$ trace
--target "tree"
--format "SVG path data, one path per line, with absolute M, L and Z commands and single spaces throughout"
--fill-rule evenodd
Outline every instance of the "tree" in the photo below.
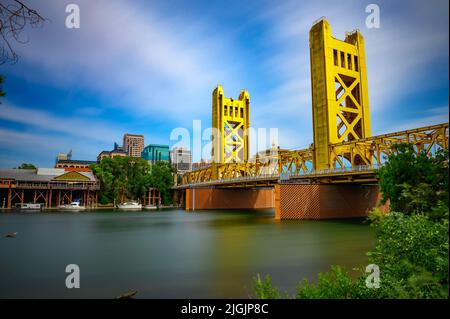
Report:
M 36 166 L 32 165 L 34 164 L 28 163 L 23 163 L 18 167 L 16 168 L 21 169 L 36 169 Z
M 26 43 L 28 40 L 21 37 L 21 34 L 27 25 L 34 27 L 41 26 L 45 20 L 37 11 L 29 7 L 21 1 L 17 0 L 1 0 L 0 5 L 0 66 L 10 60 L 13 63 L 17 62 L 18 56 L 11 42 L 14 41 L 21 43 Z
M 389 157 L 388 161 L 379 171 L 379 183 L 384 202 L 389 201 L 392 210 L 408 214 L 415 213 L 431 213 L 435 207 L 438 207 L 440 203 L 448 208 L 448 181 L 449 177 L 448 166 L 448 150 L 438 150 L 435 156 L 431 157 L 423 153 L 416 154 L 412 146 L 404 144 L 395 145 L 397 151 Z
M 169 164 L 171 163 L 159 161 L 152 165 L 151 170 L 151 186 L 155 187 L 160 193 L 162 197 L 163 204 L 166 205 L 170 204 L 172 201 L 171 193 L 170 190 L 174 183 L 173 179 L 173 175 L 175 172 L 175 168 L 174 170 L 173 166 Z
M 100 163 L 91 165 L 91 168 L 101 183 L 100 198 L 100 203 L 105 204 L 115 201 L 122 202 L 127 199 L 141 199 L 146 195 L 150 187 L 154 187 L 158 189 L 162 195 L 164 203 L 169 203 L 171 198 L 170 195 L 170 189 L 173 184 L 171 166 L 165 163 L 157 163 L 152 166 L 144 159 L 125 156 L 110 158 L 104 158 Z
M 170 190 L 173 185 L 173 177 L 174 169 L 169 163 L 163 162 L 157 162 L 151 166 L 148 162 L 141 158 L 126 157 L 104 158 L 100 163 L 91 165 L 91 168 L 101 183 L 100 197 L 100 201 L 103 205 L 114 201 L 118 201 L 122 202 L 126 199 L 139 199 L 146 195 L 150 187 L 155 187 L 161 194 L 164 205 L 170 204 L 172 199 Z

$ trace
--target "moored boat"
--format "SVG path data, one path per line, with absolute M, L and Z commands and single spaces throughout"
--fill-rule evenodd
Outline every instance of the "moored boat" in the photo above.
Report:
M 149 210 L 156 210 L 157 208 L 157 206 L 153 205 L 146 205 L 145 204 L 144 209 Z
M 27 211 L 37 211 L 42 209 L 42 204 L 40 203 L 17 203 L 16 205 L 15 203 L 14 209 L 22 210 Z
M 142 209 L 142 204 L 141 204 L 137 202 L 131 201 L 133 202 L 127 202 L 121 203 L 117 205 L 117 208 L 121 210 L 138 210 Z
M 65 210 L 73 210 L 77 211 L 78 210 L 82 210 L 86 209 L 86 207 L 79 204 L 81 203 L 78 202 L 71 202 L 70 204 L 62 205 L 59 206 L 60 209 Z

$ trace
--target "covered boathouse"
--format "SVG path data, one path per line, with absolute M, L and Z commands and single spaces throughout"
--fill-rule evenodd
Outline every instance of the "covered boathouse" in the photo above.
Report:
M 58 168 L 38 168 L 36 169 L 0 169 L 0 208 L 9 209 L 18 203 L 42 203 L 44 208 L 50 208 L 69 203 L 73 201 L 79 201 L 81 205 L 89 207 L 96 207 L 98 200 L 98 192 L 101 185 L 91 170 L 78 170 Z

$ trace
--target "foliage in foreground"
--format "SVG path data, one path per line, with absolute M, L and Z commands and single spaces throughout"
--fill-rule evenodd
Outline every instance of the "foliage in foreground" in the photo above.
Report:
M 449 250 L 448 166 L 448 151 L 440 151 L 432 159 L 423 154 L 415 155 L 412 147 L 400 146 L 398 153 L 390 156 L 389 161 L 380 171 L 380 185 L 386 200 L 390 200 L 391 208 L 402 209 L 402 213 L 393 211 L 386 215 L 375 209 L 368 215 L 376 234 L 376 242 L 373 251 L 367 254 L 370 264 L 376 264 L 380 270 L 380 288 L 367 288 L 366 279 L 369 274 L 364 272 L 364 268 L 359 269 L 360 275 L 354 280 L 344 268 L 337 266 L 332 266 L 330 271 L 318 274 L 317 284 L 312 284 L 306 278 L 297 287 L 296 298 L 307 299 L 386 298 L 448 298 L 449 280 Z M 264 282 L 255 277 L 255 293 L 258 298 L 280 298 L 280 292 L 272 285 L 270 277 L 266 276 Z

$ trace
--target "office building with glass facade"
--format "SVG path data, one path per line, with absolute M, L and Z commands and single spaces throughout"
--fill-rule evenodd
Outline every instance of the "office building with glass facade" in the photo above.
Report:
M 149 163 L 154 164 L 155 162 L 162 161 L 169 162 L 170 160 L 170 155 L 169 146 L 167 145 L 153 144 L 149 144 L 143 149 L 141 157 L 149 162 Z

